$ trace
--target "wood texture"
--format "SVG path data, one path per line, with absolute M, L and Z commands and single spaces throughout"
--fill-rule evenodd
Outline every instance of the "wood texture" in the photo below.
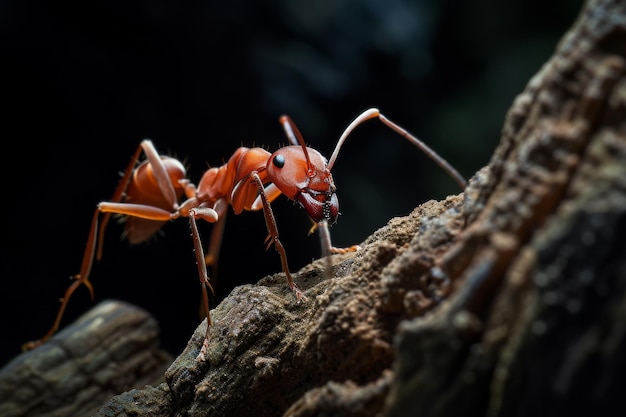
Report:
M 182 354 L 167 369 L 163 383 L 114 395 L 95 416 L 411 416 L 624 415 L 622 390 L 626 383 L 626 150 L 626 1 L 589 0 L 550 58 L 514 102 L 504 121 L 501 141 L 488 165 L 475 174 L 463 194 L 421 204 L 408 216 L 394 219 L 367 239 L 359 252 L 333 256 L 335 278 L 324 279 L 324 263 L 318 260 L 294 274 L 309 301 L 297 303 L 280 273 L 265 278 L 257 284 L 238 287 L 212 312 L 211 340 L 203 360 L 199 357 L 206 324 L 199 326 Z M 71 384 L 58 388 L 72 392 Z
M 126 303 L 111 300 L 101 302 L 72 324 L 57 334 L 47 343 L 34 350 L 21 354 L 0 370 L 0 416 L 7 417 L 34 416 L 64 417 L 92 415 L 112 396 L 133 388 L 141 388 L 146 384 L 157 384 L 163 380 L 162 374 L 173 359 L 158 348 L 158 326 L 155 320 L 145 311 Z

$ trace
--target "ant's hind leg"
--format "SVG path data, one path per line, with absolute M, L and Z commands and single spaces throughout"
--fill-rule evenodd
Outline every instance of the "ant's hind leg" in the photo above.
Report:
M 27 351 L 41 345 L 50 339 L 58 330 L 66 308 L 72 295 L 80 285 L 85 285 L 89 291 L 93 302 L 94 296 L 94 290 L 89 277 L 93 261 L 97 238 L 99 210 L 95 210 L 92 220 L 89 235 L 87 241 L 80 272 L 72 277 L 74 280 L 66 290 L 62 298 L 60 299 L 61 303 L 53 324 L 49 331 L 41 338 L 37 340 L 24 343 L 22 347 L 22 351 Z

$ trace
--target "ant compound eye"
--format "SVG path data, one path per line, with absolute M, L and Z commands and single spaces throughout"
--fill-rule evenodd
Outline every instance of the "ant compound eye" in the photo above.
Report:
M 276 155 L 273 159 L 273 164 L 278 168 L 283 168 L 285 163 L 285 158 L 284 156 L 279 154 L 280 155 Z

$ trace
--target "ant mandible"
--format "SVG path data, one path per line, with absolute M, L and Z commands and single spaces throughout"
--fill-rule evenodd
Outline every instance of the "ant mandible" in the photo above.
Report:
M 288 116 L 281 116 L 279 120 L 291 144 L 272 153 L 258 147 L 251 148 L 239 147 L 223 166 L 207 169 L 197 187 L 186 178 L 186 168 L 175 158 L 159 154 L 150 140 L 143 140 L 135 151 L 111 200 L 99 203 L 93 216 L 80 271 L 65 292 L 53 326 L 41 339 L 23 344 L 23 350 L 29 350 L 46 342 L 57 330 L 70 297 L 81 284 L 87 287 L 93 300 L 94 292 L 89 276 L 94 258 L 100 260 L 105 229 L 112 214 L 125 215 L 125 235 L 132 244 L 144 242 L 153 235 L 168 221 L 183 217 L 189 217 L 192 238 L 201 286 L 204 313 L 207 318 L 207 326 L 203 348 L 208 344 L 211 321 L 207 291 L 214 293 L 206 266 L 216 267 L 227 211 L 229 204 L 235 213 L 263 210 L 268 233 L 266 240 L 268 249 L 272 244 L 280 256 L 283 271 L 297 300 L 305 301 L 306 297 L 294 282 L 288 265 L 286 252 L 280 240 L 271 202 L 282 194 L 304 208 L 320 233 L 322 255 L 326 260 L 326 275 L 332 275 L 330 254 L 356 250 L 357 246 L 344 249 L 332 247 L 328 228 L 338 219 L 339 211 L 336 190 L 331 171 L 342 145 L 350 133 L 364 121 L 376 118 L 415 145 L 443 169 L 463 190 L 467 184 L 464 178 L 446 161 L 424 143 L 380 113 L 378 109 L 371 108 L 358 115 L 342 133 L 329 160 L 314 149 L 307 147 L 299 130 Z M 208 252 L 205 256 L 197 226 L 197 218 L 214 224 Z M 142 151 L 147 158 L 137 166 Z M 100 213 L 104 213 L 99 226 Z M 183 195 L 187 198 L 179 203 Z

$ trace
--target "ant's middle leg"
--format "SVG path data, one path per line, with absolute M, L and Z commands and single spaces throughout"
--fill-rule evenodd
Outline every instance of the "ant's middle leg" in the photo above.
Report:
M 191 232 L 199 279 L 201 284 L 202 300 L 204 311 L 207 321 L 205 337 L 202 347 L 198 355 L 198 360 L 203 361 L 206 359 L 206 353 L 208 346 L 210 335 L 210 327 L 212 324 L 210 313 L 208 290 L 213 296 L 215 292 L 208 275 L 204 252 L 197 225 L 196 218 L 198 217 L 213 223 L 217 222 L 219 218 L 218 214 L 214 209 L 206 207 L 197 207 L 189 210 L 189 216 Z
M 226 217 L 229 206 L 225 199 L 219 199 L 213 207 L 218 216 L 218 219 L 213 226 L 209 243 L 208 250 L 205 256 L 205 263 L 211 272 L 211 276 L 214 286 L 217 287 L 218 271 L 218 264 L 220 253 L 222 239 L 226 221 Z

